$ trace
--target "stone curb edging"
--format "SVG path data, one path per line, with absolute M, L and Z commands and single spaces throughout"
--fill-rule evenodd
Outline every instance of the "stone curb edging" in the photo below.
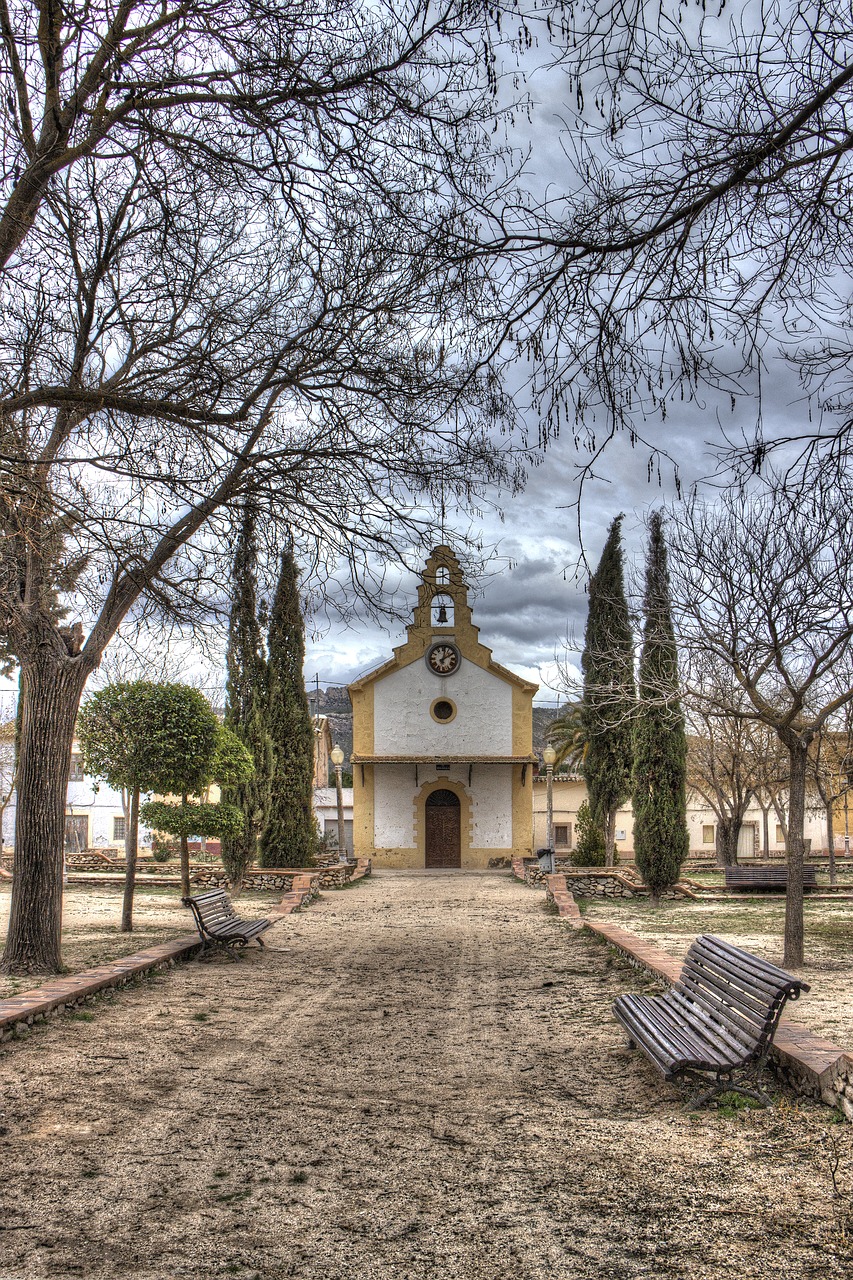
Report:
M 174 966 L 180 960 L 190 958 L 200 947 L 201 941 L 197 933 L 159 944 L 104 965 L 64 977 L 58 977 L 40 987 L 0 1000 L 0 1043 L 27 1036 L 32 1026 L 75 1006 L 86 1005 L 95 994 L 107 989 L 121 987 L 146 973 Z M 294 876 L 292 888 L 268 914 L 273 919 L 283 918 L 310 904 L 318 897 L 320 889 L 320 875 L 305 872 Z M 352 879 L 360 879 L 372 873 L 370 859 L 361 859 Z
M 568 869 L 558 861 L 557 875 L 564 876 L 580 897 L 604 898 L 609 897 L 636 898 L 647 898 L 649 893 L 642 881 L 630 868 L 610 867 L 581 867 Z M 517 857 L 512 860 L 511 867 L 514 876 L 532 887 L 542 887 L 549 874 L 540 867 L 537 860 L 524 857 Z M 696 901 L 706 896 L 698 893 L 680 879 L 664 896 L 675 900 L 686 898 Z
M 780 1077 L 797 1093 L 812 1097 L 842 1111 L 847 1120 L 853 1122 L 853 1054 L 814 1033 L 808 1027 L 782 1018 L 776 1031 L 771 1052 L 771 1059 Z M 556 907 L 559 914 L 572 928 L 582 928 L 602 938 L 617 949 L 632 965 L 667 983 L 676 983 L 680 978 L 682 963 L 658 947 L 616 925 L 585 920 L 581 915 L 563 873 L 545 876 L 546 901 Z

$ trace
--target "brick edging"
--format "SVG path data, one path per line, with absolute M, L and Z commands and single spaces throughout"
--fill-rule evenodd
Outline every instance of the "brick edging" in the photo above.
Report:
M 545 876 L 546 902 L 556 908 L 560 917 L 566 918 L 573 928 L 583 928 L 583 920 L 575 899 L 567 884 L 566 876 L 560 872 Z
M 65 1011 L 68 1007 L 84 1004 L 100 991 L 125 985 L 145 973 L 172 966 L 180 959 L 188 958 L 200 948 L 201 940 L 196 933 L 156 945 L 113 962 L 66 977 L 58 977 L 38 988 L 0 1000 L 0 1043 L 26 1035 L 33 1024 Z

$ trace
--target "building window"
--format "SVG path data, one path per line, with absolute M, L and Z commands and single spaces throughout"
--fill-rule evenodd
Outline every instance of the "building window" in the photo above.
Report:
M 456 704 L 449 699 L 442 698 L 433 702 L 430 708 L 430 713 L 433 719 L 439 723 L 448 723 L 455 719 L 457 712 Z
M 82 757 L 79 755 L 72 755 L 69 780 L 75 782 L 79 782 L 83 781 L 85 776 L 84 771 Z
M 714 844 L 715 840 L 715 833 L 714 824 L 703 825 L 702 830 L 702 840 L 703 844 Z
M 622 841 L 626 841 L 627 837 L 627 829 L 617 829 L 615 833 L 615 839 L 617 842 Z
M 776 824 L 776 835 L 775 839 L 777 844 L 785 844 L 785 839 L 784 832 L 781 824 Z
M 554 845 L 555 849 L 560 848 L 571 848 L 571 824 L 563 823 L 554 824 L 553 833 Z
M 126 820 L 124 816 L 117 816 L 113 818 L 113 840 L 124 840 L 126 836 Z

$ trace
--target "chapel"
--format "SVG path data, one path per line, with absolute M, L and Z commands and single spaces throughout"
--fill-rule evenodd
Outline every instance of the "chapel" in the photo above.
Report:
M 532 750 L 532 699 L 538 687 L 498 664 L 478 638 L 459 561 L 449 547 L 438 546 L 428 559 L 418 589 L 418 598 L 405 643 L 394 649 L 391 659 L 349 686 L 353 710 L 353 836 L 355 857 L 371 857 L 377 867 L 420 868 L 483 868 L 532 852 L 532 775 L 536 758 Z

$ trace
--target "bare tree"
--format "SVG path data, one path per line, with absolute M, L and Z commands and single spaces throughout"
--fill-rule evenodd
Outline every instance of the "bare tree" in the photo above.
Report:
M 846 797 L 849 787 L 850 762 L 853 757 L 853 707 L 848 703 L 832 721 L 828 721 L 815 736 L 809 760 L 809 774 L 826 823 L 830 884 L 835 885 L 837 878 L 835 850 L 835 808 L 839 800 Z
M 753 798 L 755 781 L 754 764 L 750 751 L 749 724 L 739 715 L 728 714 L 719 702 L 713 711 L 706 701 L 687 697 L 685 703 L 688 731 L 688 788 L 705 802 L 716 817 L 716 856 L 718 866 L 723 867 L 737 864 L 739 836 L 744 817 Z
M 796 966 L 803 963 L 803 834 L 809 752 L 816 735 L 853 699 L 853 568 L 848 551 L 853 535 L 853 489 L 840 476 L 833 484 L 817 474 L 809 490 L 789 490 L 782 480 L 765 481 L 751 496 L 730 490 L 712 507 L 695 498 L 673 510 L 670 523 L 676 624 L 686 662 L 706 663 L 708 656 L 729 668 L 750 709 L 739 712 L 772 728 L 787 752 L 789 768 L 788 879 L 785 926 L 785 964 Z
M 174 6 L 114 0 L 28 5 L 0 0 L 0 54 L 9 90 L 0 101 L 7 187 L 0 201 L 0 521 L 0 632 L 22 671 L 15 881 L 4 969 L 43 973 L 59 966 L 63 817 L 75 716 L 84 685 L 120 626 L 171 615 L 187 626 L 208 624 L 220 605 L 231 531 L 228 511 L 249 490 L 269 530 L 288 524 L 308 564 L 347 564 L 358 580 L 373 550 L 394 559 L 430 537 L 429 498 L 439 489 L 468 502 L 486 480 L 512 481 L 516 464 L 493 444 L 487 432 L 508 409 L 492 380 L 475 374 L 471 313 L 477 283 L 456 250 L 487 181 L 492 95 L 477 13 L 464 4 L 271 3 L 237 0 Z
M 853 346 L 850 341 L 848 276 L 853 264 L 853 130 L 853 21 L 847 0 L 759 0 L 755 5 L 716 8 L 665 0 L 658 5 L 603 2 L 562 24 L 562 140 L 573 176 L 560 191 L 550 174 L 547 192 L 491 211 L 491 249 L 506 265 L 498 277 L 508 311 L 504 333 L 536 368 L 532 398 L 549 433 L 567 429 L 588 452 L 587 470 L 592 470 L 613 433 L 623 428 L 654 452 L 665 453 L 665 441 L 648 425 L 699 401 L 701 389 L 713 388 L 720 406 L 743 392 L 753 395 L 766 357 L 790 357 L 831 408 L 843 410 L 836 429 L 843 449 L 853 421 Z M 754 438 L 739 443 L 750 465 L 759 465 L 773 442 L 760 424 Z M 806 448 L 829 431 L 825 423 L 804 421 L 786 435 Z M 721 432 L 720 447 L 739 444 Z

